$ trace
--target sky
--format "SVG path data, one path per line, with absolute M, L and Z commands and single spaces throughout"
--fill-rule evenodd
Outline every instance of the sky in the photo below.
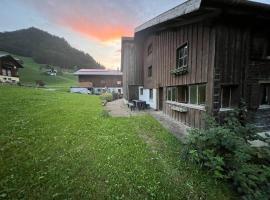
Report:
M 135 27 L 156 16 L 184 2 L 186 0 L 0 0 L 0 7 L 2 8 L 0 14 L 1 21 L 0 26 L 0 32 L 11 31 L 25 28 L 34 27 L 38 28 L 60 37 L 64 37 L 72 46 L 89 54 L 97 61 L 105 66 L 106 68 L 115 69 L 120 67 L 121 53 L 121 36 L 133 36 Z M 255 0 L 258 1 L 270 4 L 270 0 Z

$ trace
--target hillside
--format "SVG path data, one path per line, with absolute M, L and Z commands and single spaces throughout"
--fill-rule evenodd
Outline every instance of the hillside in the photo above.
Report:
M 36 63 L 32 58 L 28 57 L 18 56 L 13 54 L 14 57 L 19 59 L 23 61 L 23 64 L 24 68 L 20 69 L 19 72 L 20 77 L 20 81 L 22 84 L 31 85 L 35 85 L 36 80 L 41 80 L 45 83 L 47 87 L 54 88 L 62 89 L 64 88 L 65 90 L 71 86 L 75 86 L 78 84 L 77 81 L 77 77 L 73 75 L 73 73 L 66 71 L 64 71 L 60 73 L 59 72 L 57 76 L 50 76 L 43 72 L 45 67 L 46 66 Z
M 24 29 L 11 32 L 6 32 L 0 33 L 0 51 L 6 51 L 15 54 L 27 57 L 33 57 L 34 61 L 40 64 L 47 64 L 51 65 L 58 66 L 65 69 L 74 69 L 76 65 L 80 68 L 104 68 L 94 60 L 90 55 L 71 47 L 65 39 L 52 35 L 47 32 L 31 27 L 33 28 Z

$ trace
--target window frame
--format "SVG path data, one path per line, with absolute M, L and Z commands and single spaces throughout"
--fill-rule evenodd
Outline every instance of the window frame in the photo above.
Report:
M 194 105 L 205 106 L 206 104 L 206 94 L 207 88 L 205 83 L 201 83 L 203 84 L 195 84 L 187 86 L 189 87 L 189 98 L 188 103 Z M 199 104 L 199 88 L 200 86 L 204 86 L 205 88 L 205 103 L 203 104 Z M 195 87 L 194 86 L 196 87 L 196 103 L 191 103 L 191 87 Z
M 173 86 L 167 87 L 167 93 L 166 100 L 168 101 L 180 103 L 184 103 L 187 104 L 188 102 L 188 86 L 186 85 L 180 85 L 176 86 Z M 181 92 L 181 95 L 179 92 L 179 90 L 181 87 L 184 91 L 184 97 L 183 97 Z M 184 101 L 180 101 L 180 94 L 181 96 L 181 98 L 185 98 L 184 99 Z
M 176 69 L 187 68 L 188 66 L 188 61 L 189 51 L 189 47 L 188 42 L 186 42 L 180 46 L 176 49 Z M 183 48 L 183 55 L 181 58 L 181 54 L 180 52 Z M 180 66 L 181 61 L 179 60 L 182 60 L 182 65 Z M 186 51 L 185 53 L 185 49 L 186 47 Z M 185 62 L 186 60 L 186 64 L 185 66 Z

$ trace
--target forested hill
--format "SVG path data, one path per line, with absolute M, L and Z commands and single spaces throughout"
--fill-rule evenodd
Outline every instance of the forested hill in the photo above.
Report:
M 32 27 L 33 28 L 24 29 L 11 32 L 6 32 L 0 33 L 0 51 L 3 51 L 19 55 L 28 57 L 32 57 L 37 63 L 42 64 L 47 64 L 57 66 L 68 69 L 74 69 L 74 66 L 78 66 L 80 68 L 104 68 L 100 64 L 95 61 L 90 55 L 71 47 L 65 39 L 52 35 L 47 32 L 40 30 L 36 28 Z

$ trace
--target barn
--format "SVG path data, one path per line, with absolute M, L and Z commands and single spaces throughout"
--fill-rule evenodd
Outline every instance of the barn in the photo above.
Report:
M 221 116 L 225 113 L 238 107 L 241 101 L 246 103 L 252 121 L 263 130 L 270 130 L 270 5 L 261 3 L 241 0 L 188 0 L 180 5 L 135 28 L 134 38 L 122 37 L 122 59 L 121 68 L 123 72 L 123 78 L 124 96 L 126 100 L 139 99 L 146 101 L 153 109 L 162 111 L 173 119 L 192 127 L 200 128 L 204 126 L 204 117 L 205 113 L 215 116 Z
M 118 70 L 98 69 L 81 69 L 74 73 L 78 78 L 80 88 L 86 88 L 90 90 L 95 94 L 99 94 L 103 92 L 108 92 L 112 93 L 113 92 L 121 94 L 123 93 L 122 84 L 122 77 L 123 73 L 122 72 Z

